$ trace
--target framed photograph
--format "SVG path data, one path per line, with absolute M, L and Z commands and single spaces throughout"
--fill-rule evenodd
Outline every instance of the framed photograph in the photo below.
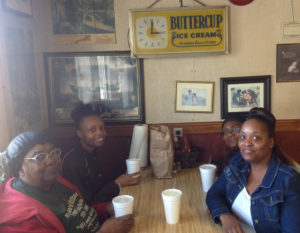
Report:
M 214 82 L 206 82 L 188 81 L 190 82 L 182 81 L 176 81 L 176 85 L 175 106 L 175 112 L 213 112 L 213 100 Z
M 249 110 L 254 107 L 263 107 L 270 111 L 270 83 L 271 75 L 266 75 L 264 76 L 252 76 L 244 77 L 222 78 L 220 79 L 221 95 L 221 118 L 223 119 L 227 117 L 234 116 L 246 116 Z
M 96 52 L 74 53 L 44 53 L 46 75 L 47 79 L 49 119 L 51 125 L 64 125 L 73 123 L 70 114 L 72 110 L 78 102 L 91 103 L 100 108 L 102 119 L 108 124 L 129 124 L 144 123 L 143 73 L 143 60 L 130 57 L 130 53 L 126 51 L 120 52 Z
M 8 10 L 10 10 L 23 15 L 28 16 L 32 16 L 32 9 L 31 0 L 3 0 L 3 6 Z
M 300 81 L 300 43 L 295 43 L 297 44 L 277 44 L 277 53 L 276 72 L 276 82 L 287 82 Z

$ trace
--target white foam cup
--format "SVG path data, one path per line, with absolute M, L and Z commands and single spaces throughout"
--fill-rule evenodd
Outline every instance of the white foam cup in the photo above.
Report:
M 182 194 L 182 191 L 181 191 L 177 189 L 167 189 L 162 192 L 162 196 L 164 208 L 165 216 L 167 223 L 171 224 L 175 224 L 178 223 L 180 216 L 180 210 Z
M 206 164 L 199 166 L 199 168 L 201 176 L 202 184 L 204 192 L 208 192 L 209 188 L 210 189 L 214 182 L 215 178 L 216 170 L 216 166 L 212 164 Z
M 132 214 L 133 212 L 134 201 L 134 197 L 133 197 L 129 195 L 120 195 L 116 197 L 115 196 L 112 200 L 113 206 L 114 207 L 115 217 L 120 217 L 128 214 Z
M 140 167 L 141 161 L 140 159 L 127 159 L 126 162 L 128 175 L 129 174 L 135 173 L 140 171 Z

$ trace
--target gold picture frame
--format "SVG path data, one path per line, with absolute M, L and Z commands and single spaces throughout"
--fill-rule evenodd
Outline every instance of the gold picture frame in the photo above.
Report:
M 176 85 L 175 106 L 175 112 L 213 112 L 213 104 L 214 86 L 214 82 L 208 82 L 188 81 L 176 81 Z

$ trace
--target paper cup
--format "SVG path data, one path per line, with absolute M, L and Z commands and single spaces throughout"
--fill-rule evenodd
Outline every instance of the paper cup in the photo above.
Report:
M 182 191 L 181 191 L 177 189 L 167 189 L 162 192 L 162 196 L 164 208 L 165 215 L 167 223 L 171 224 L 175 224 L 178 223 L 180 216 L 180 207 L 181 203 Z
M 209 188 L 210 189 L 214 182 L 216 171 L 216 166 L 212 164 L 205 164 L 200 166 L 199 167 L 199 168 L 201 176 L 202 184 L 204 192 L 208 192 Z
M 114 207 L 115 217 L 120 217 L 124 215 L 131 214 L 133 213 L 134 199 L 132 196 L 128 195 L 121 195 L 112 199 L 113 207 Z
M 140 171 L 140 167 L 141 161 L 140 159 L 127 159 L 126 162 L 128 175 L 129 174 L 135 173 Z

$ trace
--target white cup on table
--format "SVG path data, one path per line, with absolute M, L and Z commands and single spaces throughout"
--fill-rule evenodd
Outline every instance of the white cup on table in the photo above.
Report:
M 199 166 L 200 173 L 201 175 L 202 185 L 204 192 L 208 192 L 209 188 L 210 189 L 214 182 L 216 173 L 216 166 L 212 164 L 204 164 Z
M 167 189 L 162 192 L 162 196 L 164 208 L 165 216 L 167 223 L 171 224 L 175 224 L 178 223 L 180 216 L 180 210 L 182 194 L 182 191 L 181 191 L 177 189 Z

